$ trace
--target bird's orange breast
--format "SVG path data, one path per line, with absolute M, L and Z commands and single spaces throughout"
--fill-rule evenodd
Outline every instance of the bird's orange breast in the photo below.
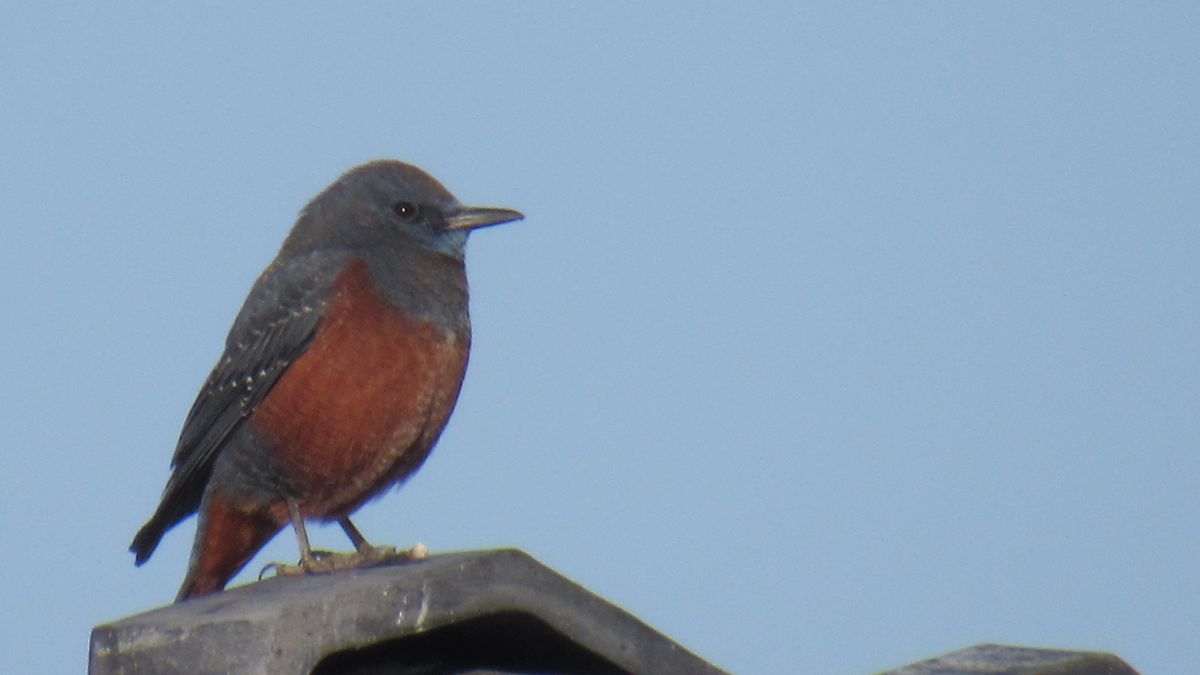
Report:
M 337 279 L 334 296 L 312 341 L 302 356 L 292 363 L 251 418 L 254 428 L 272 449 L 273 463 L 295 495 L 305 516 L 340 517 L 417 468 L 434 445 L 454 406 L 468 362 L 469 336 L 456 336 L 433 323 L 411 317 L 387 302 L 373 285 L 365 262 L 355 260 Z

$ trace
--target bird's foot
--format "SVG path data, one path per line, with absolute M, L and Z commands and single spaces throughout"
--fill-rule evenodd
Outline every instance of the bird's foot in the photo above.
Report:
M 365 546 L 354 552 L 348 553 L 335 553 L 327 551 L 314 551 L 310 559 L 301 559 L 297 564 L 271 563 L 265 566 L 260 573 L 259 580 L 271 573 L 275 576 L 286 576 L 308 574 L 326 574 L 342 570 L 375 567 L 423 560 L 429 556 L 429 549 L 423 544 L 417 543 L 411 549 L 398 551 L 392 546 Z
M 429 557 L 429 550 L 427 546 L 419 542 L 409 549 L 397 551 L 394 546 L 374 546 L 368 545 L 361 548 L 353 554 L 348 554 L 350 561 L 347 567 L 371 567 L 398 564 L 423 560 Z

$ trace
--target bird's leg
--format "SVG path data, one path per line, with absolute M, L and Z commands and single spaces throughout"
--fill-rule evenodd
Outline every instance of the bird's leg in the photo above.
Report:
M 368 549 L 374 548 L 365 538 L 355 525 L 350 521 L 348 517 L 344 517 L 337 520 L 345 533 L 354 545 L 357 551 L 361 553 Z
M 340 526 L 357 549 L 351 566 L 360 567 L 368 567 L 378 565 L 424 559 L 428 556 L 428 548 L 418 542 L 411 550 L 397 552 L 394 546 L 375 546 L 369 543 L 359 530 L 346 516 L 338 520 Z
M 390 546 L 372 546 L 346 516 L 337 521 L 356 548 L 355 558 L 354 562 L 355 566 L 370 566 L 384 562 L 396 555 L 395 548 Z
M 300 552 L 300 565 L 307 571 L 314 571 L 320 566 L 320 562 L 312 552 L 303 520 L 298 504 L 294 499 L 288 498 L 286 502 L 291 522 L 297 539 Z
M 260 580 L 269 571 L 274 571 L 276 575 L 290 575 L 332 572 L 339 567 L 330 559 L 337 557 L 323 551 L 319 556 L 311 548 L 298 503 L 289 497 L 286 502 L 291 523 L 297 539 L 300 552 L 300 562 L 296 565 L 291 565 L 280 563 L 270 563 L 264 567 L 259 576 Z

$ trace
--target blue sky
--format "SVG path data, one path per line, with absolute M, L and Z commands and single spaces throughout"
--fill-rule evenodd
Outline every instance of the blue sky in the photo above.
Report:
M 400 490 L 364 508 L 355 521 L 374 540 L 443 551 L 517 545 L 723 667 L 740 672 L 864 673 L 983 641 L 1111 650 L 1150 673 L 1200 672 L 1197 482 L 1200 477 L 1200 272 L 1200 17 L 1190 3 L 735 4 L 554 2 L 429 4 L 261 2 L 252 7 L 110 6 L 63 8 L 10 4 L 0 25 L 0 130 L 5 239 L 0 280 L 8 291 L 1 400 L 0 525 L 9 556 L 0 583 L 11 618 L 0 640 L 0 672 L 59 673 L 83 668 L 90 626 L 171 601 L 183 574 L 194 528 L 191 520 L 172 531 L 147 567 L 135 568 L 125 546 L 156 504 L 180 425 L 246 292 L 306 201 L 346 168 L 389 156 L 422 165 L 465 202 L 520 208 L 526 221 L 474 234 L 468 256 L 476 341 L 456 415 L 426 466 Z M 296 558 L 294 537 L 282 534 L 249 567 Z M 316 530 L 317 545 L 345 547 L 337 527 Z

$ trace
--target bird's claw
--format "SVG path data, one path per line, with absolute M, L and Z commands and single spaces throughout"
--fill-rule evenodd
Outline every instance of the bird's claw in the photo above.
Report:
M 296 564 L 289 564 L 274 562 L 267 564 L 260 572 L 259 577 L 260 581 L 271 572 L 273 576 L 286 576 L 310 574 L 326 574 L 344 570 L 390 565 L 422 560 L 429 556 L 429 549 L 423 544 L 417 543 L 411 549 L 398 551 L 392 546 L 369 546 L 350 553 L 336 553 L 325 551 L 314 551 L 311 559 L 302 559 Z

